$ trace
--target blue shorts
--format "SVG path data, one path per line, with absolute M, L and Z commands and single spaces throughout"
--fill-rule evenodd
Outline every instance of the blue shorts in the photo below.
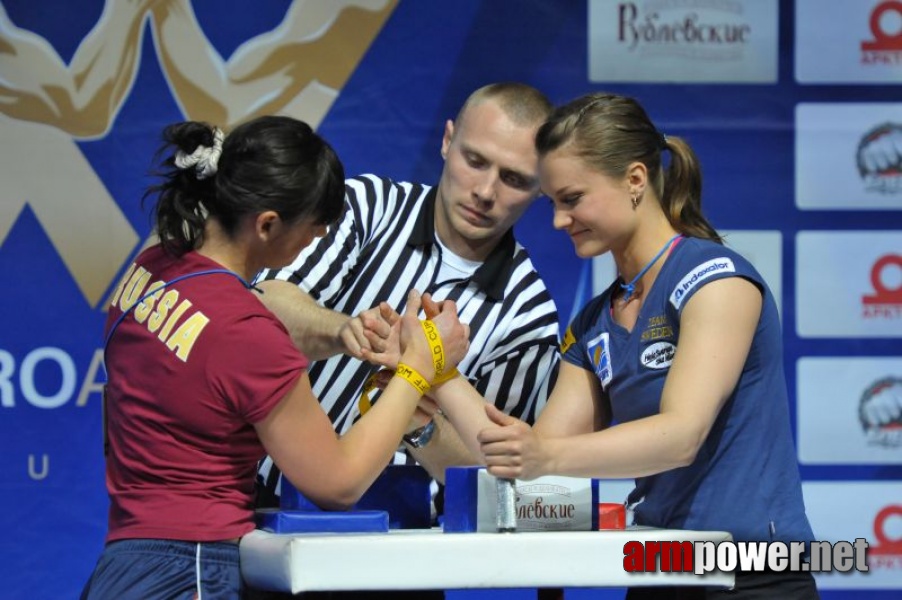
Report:
M 240 600 L 245 590 L 240 571 L 238 545 L 231 543 L 201 543 L 165 540 L 136 539 L 111 542 L 105 546 L 92 575 L 81 594 L 81 600 L 221 600 Z

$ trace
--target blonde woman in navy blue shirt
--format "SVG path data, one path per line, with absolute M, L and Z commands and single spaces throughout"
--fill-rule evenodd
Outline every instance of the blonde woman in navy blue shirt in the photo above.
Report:
M 684 140 L 663 136 L 637 102 L 627 97 L 600 93 L 584 96 L 558 108 L 537 134 L 542 189 L 554 203 L 554 227 L 568 234 L 579 256 L 588 258 L 611 252 L 620 276 L 605 292 L 588 303 L 566 331 L 561 371 L 548 403 L 533 428 L 481 402 L 463 403 L 464 383 L 451 381 L 436 393 L 441 407 L 467 440 L 479 445 L 490 473 L 500 477 L 528 479 L 550 474 L 603 478 L 636 478 L 636 487 L 629 497 L 637 524 L 664 528 L 730 531 L 736 541 L 810 541 L 814 538 L 805 512 L 790 425 L 779 317 L 771 290 L 749 262 L 726 246 L 701 212 L 701 172 L 696 156 Z M 736 573 L 736 589 L 633 588 L 627 598 L 767 598 L 818 598 L 810 573 Z

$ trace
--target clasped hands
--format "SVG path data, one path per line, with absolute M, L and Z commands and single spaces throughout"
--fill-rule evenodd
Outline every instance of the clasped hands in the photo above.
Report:
M 448 368 L 453 368 L 465 355 L 468 343 L 463 348 L 463 353 L 456 356 L 448 344 L 450 331 L 458 326 L 464 327 L 468 338 L 469 328 L 457 319 L 455 302 L 447 300 L 437 304 L 428 293 L 421 296 L 414 291 L 409 296 L 404 318 L 385 302 L 374 308 L 363 312 L 348 323 L 345 339 L 350 353 L 386 368 L 374 374 L 373 387 L 384 388 L 393 375 L 398 363 L 413 359 L 407 355 L 411 343 L 425 341 L 417 316 L 420 305 L 428 319 L 435 323 L 446 346 Z M 481 430 L 477 436 L 485 464 L 492 475 L 505 478 L 532 479 L 546 473 L 545 445 L 528 424 L 501 411 L 489 402 L 485 402 L 485 413 L 490 424 Z M 423 395 L 407 431 L 421 427 L 434 418 L 439 409 L 438 403 L 428 395 Z
M 339 334 L 344 342 L 348 353 L 389 370 L 378 376 L 378 383 L 385 384 L 400 363 L 411 367 L 430 382 L 435 382 L 437 377 L 445 376 L 454 369 L 469 349 L 469 326 L 460 322 L 455 301 L 435 302 L 429 294 L 421 295 L 415 290 L 410 290 L 403 316 L 399 314 L 384 301 L 377 307 L 362 312 L 347 322 Z M 418 316 L 421 309 L 425 314 L 427 321 L 421 321 Z
M 411 319 L 407 328 L 402 318 L 388 303 L 383 302 L 377 307 L 361 312 L 358 316 L 348 320 L 341 332 L 347 353 L 385 368 L 370 375 L 365 385 L 359 404 L 361 415 L 370 408 L 370 392 L 376 388 L 383 389 L 394 375 L 399 363 L 410 365 L 409 358 L 402 358 L 402 352 L 413 349 L 409 344 L 409 339 L 416 343 L 437 332 L 441 340 L 440 349 L 445 366 L 439 379 L 430 378 L 431 383 L 436 384 L 453 378 L 457 374 L 456 365 L 464 356 L 469 346 L 469 327 L 459 322 L 456 304 L 452 301 L 436 302 L 428 293 L 421 296 L 415 290 L 409 294 L 405 314 L 414 317 L 422 310 L 430 324 Z M 425 425 L 434 418 L 439 411 L 438 403 L 427 394 L 423 394 L 406 429 L 408 433 Z M 451 345 L 447 330 L 458 325 L 463 328 L 465 344 L 460 355 Z M 428 355 L 432 361 L 434 347 L 430 344 Z M 430 371 L 427 367 L 423 373 L 425 377 Z M 405 337 L 409 332 L 413 338 Z

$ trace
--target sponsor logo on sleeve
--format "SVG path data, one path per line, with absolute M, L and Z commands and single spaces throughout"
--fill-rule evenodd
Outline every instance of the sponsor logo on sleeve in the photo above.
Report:
M 695 268 L 676 285 L 670 297 L 671 304 L 678 310 L 691 290 L 702 282 L 711 277 L 720 273 L 736 271 L 733 261 L 727 257 L 722 257 L 713 259 L 704 263 Z
M 603 333 L 591 340 L 587 347 L 588 356 L 594 367 L 595 372 L 604 390 L 606 390 L 612 379 L 612 370 L 610 352 L 609 333 Z

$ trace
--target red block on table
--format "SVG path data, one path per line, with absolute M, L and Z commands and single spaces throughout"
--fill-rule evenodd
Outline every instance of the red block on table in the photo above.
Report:
M 620 503 L 598 503 L 598 530 L 620 530 L 625 529 L 625 506 Z

